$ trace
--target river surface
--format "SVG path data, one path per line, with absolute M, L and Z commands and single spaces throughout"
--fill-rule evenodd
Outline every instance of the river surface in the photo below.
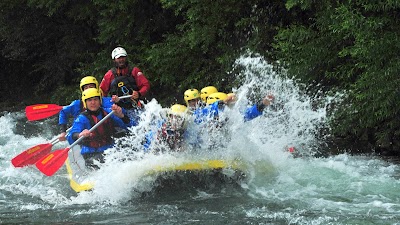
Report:
M 0 224 L 315 224 L 400 224 L 400 168 L 398 164 L 370 155 L 330 154 L 331 150 L 325 145 L 321 132 L 328 134 L 326 109 L 331 98 L 327 97 L 319 106 L 312 104 L 313 98 L 305 95 L 294 81 L 272 71 L 270 66 L 259 57 L 242 57 L 237 64 L 244 68 L 242 85 L 236 89 L 238 101 L 234 107 L 226 110 L 228 120 L 223 133 L 197 131 L 205 141 L 199 149 L 180 154 L 176 153 L 143 154 L 129 149 L 138 149 L 146 129 L 161 109 L 156 100 L 148 102 L 141 124 L 131 130 L 132 136 L 116 141 L 120 144 L 108 152 L 105 163 L 95 172 L 96 184 L 93 191 L 76 193 L 70 188 L 65 166 L 54 175 L 49 177 L 44 175 L 34 166 L 14 168 L 10 161 L 21 152 L 33 146 L 47 142 L 57 134 L 57 117 L 39 121 L 27 121 L 24 112 L 2 112 L 0 120 Z M 210 159 L 239 160 L 246 166 L 244 179 L 235 180 L 230 170 L 222 171 L 226 179 L 206 174 L 199 174 L 201 180 L 191 177 L 176 181 L 161 176 L 146 176 L 144 170 L 176 162 L 184 161 L 188 158 L 198 160 Z M 273 107 L 266 108 L 262 116 L 248 122 L 242 121 L 240 109 L 252 104 L 254 99 L 259 99 L 267 93 L 272 93 L 277 97 Z M 52 149 L 64 149 L 68 143 L 58 143 Z M 291 146 L 296 147 L 293 154 L 286 150 Z M 132 160 L 120 160 L 129 156 Z M 337 152 L 346 152 L 345 148 Z M 165 178 L 167 182 L 159 182 Z

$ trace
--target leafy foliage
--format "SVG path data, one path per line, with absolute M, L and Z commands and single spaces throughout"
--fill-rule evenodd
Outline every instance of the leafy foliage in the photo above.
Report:
M 359 1 L 342 2 L 332 1 L 324 1 L 317 4 L 312 1 L 288 1 L 288 7 L 292 10 L 306 10 L 311 11 L 311 24 L 297 24 L 281 30 L 276 37 L 276 47 L 279 51 L 279 55 L 286 63 L 291 72 L 307 82 L 314 81 L 322 84 L 326 87 L 338 87 L 343 90 L 347 90 L 349 94 L 343 102 L 342 108 L 332 120 L 337 134 L 347 135 L 351 134 L 361 138 L 366 133 L 370 140 L 379 144 L 391 142 L 396 138 L 394 134 L 399 128 L 398 116 L 399 108 L 396 103 L 399 99 L 398 87 L 400 81 L 398 76 L 400 59 L 398 55 L 400 48 L 399 39 L 400 31 L 397 22 L 399 18 L 398 12 L 400 4 L 395 1 Z
M 80 64 L 78 63 L 87 61 L 85 53 L 94 49 L 97 45 L 93 40 L 93 29 L 87 29 L 86 19 L 79 21 L 75 19 L 75 12 L 80 5 L 83 9 L 86 3 L 75 1 L 56 1 L 52 2 L 42 1 L 27 1 L 20 0 L 12 2 L 4 1 L 0 3 L 0 7 L 2 11 L 2 16 L 0 20 L 1 41 L 5 47 L 2 50 L 2 56 L 12 62 L 20 62 L 20 73 L 24 79 L 18 79 L 18 83 L 13 88 L 22 90 L 25 89 L 27 94 L 32 94 L 38 96 L 47 93 L 51 93 L 59 86 L 69 84 L 79 76 L 74 69 Z M 13 68 L 6 67 L 3 73 L 14 75 Z M 26 97 L 23 93 L 16 98 Z
M 219 87 L 223 92 L 231 89 L 234 80 L 232 75 L 226 75 L 235 59 L 248 48 L 265 52 L 272 49 L 271 45 L 276 26 L 282 22 L 275 13 L 281 12 L 277 9 L 285 10 L 280 1 L 266 3 L 265 1 L 239 1 L 235 0 L 213 1 L 209 0 L 171 1 L 161 1 L 166 9 L 174 9 L 175 14 L 182 22 L 176 25 L 174 31 L 164 35 L 165 41 L 155 44 L 146 51 L 148 56 L 146 60 L 151 68 L 164 76 L 154 79 L 161 84 L 170 84 L 178 88 L 181 93 L 188 88 L 196 88 L 200 89 L 205 86 L 212 85 Z M 269 10 L 271 14 L 265 14 Z

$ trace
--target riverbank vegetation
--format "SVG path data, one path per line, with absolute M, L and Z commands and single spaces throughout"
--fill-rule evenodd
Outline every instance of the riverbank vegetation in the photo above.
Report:
M 112 65 L 110 54 L 113 48 L 120 45 L 127 49 L 131 63 L 141 68 L 153 85 L 149 97 L 155 97 L 165 104 L 182 97 L 181 93 L 192 85 L 198 88 L 211 84 L 228 89 L 234 85 L 232 76 L 226 76 L 236 58 L 247 51 L 259 53 L 272 63 L 279 61 L 289 74 L 300 80 L 309 87 L 307 91 L 312 94 L 322 89 L 327 92 L 341 91 L 344 95 L 341 103 L 334 106 L 335 113 L 332 119 L 334 135 L 354 141 L 364 140 L 376 149 L 400 153 L 399 91 L 400 73 L 400 27 L 398 23 L 400 16 L 400 2 L 391 0 L 377 1 L 289 0 L 285 1 L 241 0 L 130 0 L 113 2 L 101 0 L 84 1 L 70 0 L 16 0 L 0 2 L 0 45 L 2 108 L 20 107 L 45 101 L 60 104 L 66 104 L 79 97 L 78 82 L 83 76 L 93 75 L 100 79 Z

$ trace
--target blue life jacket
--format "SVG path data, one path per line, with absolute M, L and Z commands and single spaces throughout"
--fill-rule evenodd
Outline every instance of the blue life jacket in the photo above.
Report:
M 75 120 L 71 129 L 67 136 L 67 141 L 71 144 L 76 141 L 73 137 L 73 133 L 79 133 L 86 129 L 89 130 L 93 127 L 94 122 L 85 113 L 81 113 Z M 103 142 L 99 145 L 95 146 L 90 143 L 85 143 L 85 141 L 82 142 L 81 154 L 100 152 L 105 152 L 103 151 L 113 146 L 113 142 L 112 142 L 107 141 Z M 102 131 L 108 133 L 107 135 L 111 134 L 115 131 L 109 129 L 113 128 L 118 127 L 126 129 L 137 124 L 128 123 L 130 124 L 125 124 L 121 119 L 114 115 L 110 115 L 112 116 L 108 119 L 111 125 L 103 126 L 106 131 Z M 111 109 L 100 109 L 104 111 L 95 117 L 97 121 L 100 121 L 105 115 L 104 110 L 107 114 L 108 113 L 111 112 Z

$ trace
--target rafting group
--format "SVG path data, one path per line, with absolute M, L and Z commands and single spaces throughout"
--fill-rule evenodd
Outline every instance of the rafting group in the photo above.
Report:
M 129 67 L 127 59 L 128 54 L 124 48 L 118 47 L 112 51 L 111 56 L 115 66 L 105 74 L 100 84 L 94 76 L 83 77 L 80 82 L 81 99 L 73 101 L 70 105 L 58 109 L 61 134 L 49 144 L 29 149 L 12 159 L 13 166 L 20 167 L 35 163 L 40 171 L 49 176 L 55 173 L 64 163 L 68 156 L 68 151 L 73 147 L 79 144 L 81 154 L 85 161 L 86 168 L 97 169 L 97 165 L 104 162 L 104 154 L 106 150 L 114 146 L 115 137 L 129 135 L 129 128 L 140 124 L 140 115 L 147 109 L 143 100 L 150 88 L 150 83 L 138 67 Z M 162 142 L 172 151 L 182 151 L 184 144 L 199 144 L 198 137 L 194 138 L 191 129 L 195 126 L 206 124 L 210 127 L 222 127 L 224 122 L 219 119 L 225 108 L 233 106 L 237 100 L 234 93 L 219 92 L 215 86 L 206 86 L 199 91 L 193 88 L 186 90 L 182 96 L 186 104 L 175 104 L 168 108 L 164 109 L 160 119 L 153 121 L 156 128 L 148 131 L 143 142 L 143 152 L 150 152 L 158 151 L 156 143 Z M 257 103 L 245 109 L 243 113 L 243 120 L 248 121 L 262 115 L 264 108 L 268 106 L 275 100 L 273 94 L 269 94 Z M 70 145 L 64 149 L 51 152 L 51 146 L 60 141 L 67 141 Z M 38 105 L 29 109 L 33 113 L 37 110 L 43 110 L 43 105 Z M 72 117 L 74 121 L 71 128 L 67 129 L 68 120 Z

